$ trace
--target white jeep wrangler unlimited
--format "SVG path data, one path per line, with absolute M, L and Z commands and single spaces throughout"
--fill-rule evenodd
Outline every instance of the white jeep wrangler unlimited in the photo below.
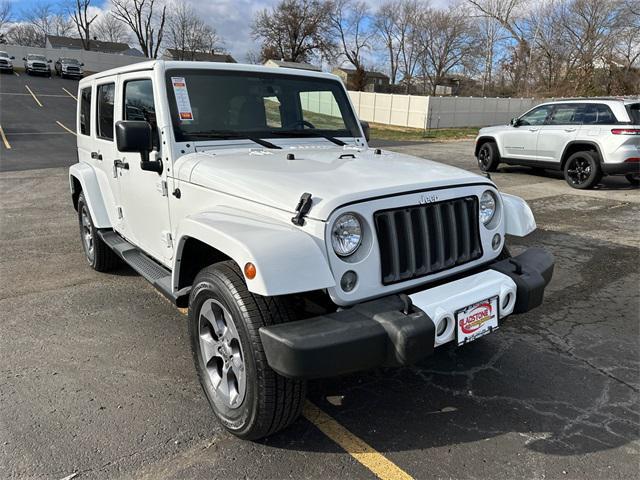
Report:
M 367 125 L 358 122 L 345 87 L 337 77 L 322 73 L 231 64 L 151 61 L 88 76 L 79 82 L 77 120 L 78 163 L 70 167 L 70 185 L 86 259 L 94 269 L 105 272 L 123 260 L 179 307 L 188 307 L 191 345 L 198 377 L 215 414 L 230 432 L 254 440 L 285 428 L 299 415 L 304 401 L 306 379 L 338 375 L 375 367 L 407 365 L 434 353 L 434 349 L 451 341 L 461 345 L 497 329 L 509 314 L 525 312 L 539 305 L 554 268 L 552 256 L 535 247 L 512 259 L 505 247 L 505 234 L 525 236 L 536 228 L 529 206 L 519 198 L 500 193 L 489 179 L 453 167 L 367 147 Z

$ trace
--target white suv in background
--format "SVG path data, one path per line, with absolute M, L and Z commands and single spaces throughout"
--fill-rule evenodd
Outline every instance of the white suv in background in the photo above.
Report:
M 599 183 L 603 175 L 625 175 L 628 181 L 638 186 L 640 178 L 640 99 L 585 99 L 549 102 L 536 106 L 519 117 L 512 119 L 509 125 L 482 128 L 476 140 L 475 153 L 480 169 L 487 172 L 495 171 L 500 163 L 530 166 L 536 168 L 562 170 L 567 183 L 572 187 L 580 189 L 591 188 Z

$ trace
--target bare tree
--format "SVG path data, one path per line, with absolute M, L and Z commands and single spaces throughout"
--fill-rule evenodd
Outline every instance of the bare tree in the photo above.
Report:
M 173 6 L 168 21 L 168 41 L 171 48 L 175 49 L 180 60 L 194 60 L 194 52 L 209 52 L 214 53 L 217 49 L 221 51 L 222 41 L 214 28 L 206 24 L 198 15 L 192 7 L 183 0 L 177 0 Z
M 130 40 L 126 25 L 111 14 L 106 12 L 99 16 L 93 25 L 92 31 L 95 39 L 104 41 L 126 43 Z
M 112 14 L 130 28 L 139 44 L 144 55 L 149 58 L 157 58 L 160 47 L 162 43 L 166 19 L 166 4 L 160 8 L 156 3 L 156 0 L 112 0 L 112 5 L 113 9 Z
M 422 16 L 421 38 L 424 49 L 420 57 L 421 70 L 430 87 L 430 93 L 435 95 L 437 86 L 441 84 L 448 74 L 457 68 L 464 66 L 465 62 L 478 52 L 469 19 L 466 13 L 456 8 L 446 10 L 428 9 Z
M 91 46 L 90 43 L 92 38 L 90 32 L 91 26 L 98 16 L 97 14 L 90 15 L 88 11 L 92 0 L 75 0 L 73 6 L 68 9 L 69 16 L 75 25 L 76 27 L 84 50 L 91 50 Z
M 273 9 L 260 11 L 256 16 L 252 28 L 252 35 L 253 39 L 261 42 L 261 56 L 263 61 L 273 58 L 296 62 L 309 61 L 312 57 L 326 55 L 332 50 L 333 45 L 327 34 L 328 23 L 331 12 L 331 3 L 321 0 L 281 0 Z
M 346 58 L 355 68 L 356 72 L 355 89 L 363 90 L 366 83 L 366 73 L 363 61 L 363 53 L 370 49 L 372 39 L 374 32 L 369 26 L 370 22 L 368 6 L 363 0 L 336 0 L 332 14 L 329 21 L 332 35 L 338 39 L 339 49 L 338 57 Z
M 9 0 L 2 0 L 0 3 L 0 33 L 4 30 L 5 25 L 11 22 L 13 17 L 12 4 Z
M 35 46 L 44 47 L 45 45 L 47 35 L 51 34 L 52 27 L 55 15 L 55 10 L 53 4 L 45 1 L 33 5 L 27 10 L 22 13 L 25 19 L 34 29 L 37 34 L 37 45 L 32 45 Z
M 25 23 L 20 23 L 10 28 L 7 33 L 6 36 L 7 43 L 17 45 L 32 47 L 37 47 L 41 46 L 42 37 L 41 37 L 40 33 L 33 25 Z
M 387 52 L 388 64 L 390 76 L 390 81 L 392 85 L 396 83 L 398 74 L 400 51 L 399 28 L 399 19 L 398 12 L 400 8 L 401 0 L 393 0 L 383 3 L 377 10 L 374 17 L 374 27 L 376 31 L 377 40 L 382 43 Z

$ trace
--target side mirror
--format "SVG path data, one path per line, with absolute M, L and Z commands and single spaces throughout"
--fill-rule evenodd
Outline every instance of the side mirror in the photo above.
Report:
M 520 125 L 519 120 L 517 117 L 513 117 L 510 121 L 510 125 L 514 127 L 518 127 Z
M 15 56 L 11 56 L 10 59 L 13 60 L 15 59 Z
M 26 61 L 26 57 L 23 57 L 22 60 L 25 61 Z
M 80 66 L 84 66 L 84 63 L 81 63 Z
M 47 60 L 47 63 L 52 63 L 52 60 L 48 59 L 50 60 Z
M 115 125 L 116 142 L 118 151 L 123 152 L 139 152 L 141 157 L 140 168 L 145 171 L 152 171 L 161 174 L 163 170 L 163 163 L 159 160 L 153 161 L 149 161 L 149 152 L 153 149 L 152 138 L 152 129 L 150 124 L 145 121 L 137 121 L 130 120 L 126 121 L 118 121 Z
M 370 126 L 368 122 L 364 121 L 360 121 L 361 127 L 366 141 L 369 142 L 370 138 Z

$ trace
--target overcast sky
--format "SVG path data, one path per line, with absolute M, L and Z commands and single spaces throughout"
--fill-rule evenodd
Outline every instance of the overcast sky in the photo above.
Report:
M 280 0 L 188 0 L 204 20 L 213 25 L 225 42 L 226 49 L 239 61 L 246 61 L 246 52 L 259 50 L 259 46 L 252 41 L 250 33 L 252 20 L 255 12 L 276 5 Z M 13 0 L 15 14 L 19 20 L 20 13 L 41 2 L 49 2 L 53 4 L 62 4 L 66 1 L 74 0 Z M 93 0 L 92 4 L 100 8 L 108 8 L 109 0 Z M 435 6 L 444 6 L 455 0 L 432 0 L 431 4 Z M 384 0 L 367 0 L 373 8 Z

